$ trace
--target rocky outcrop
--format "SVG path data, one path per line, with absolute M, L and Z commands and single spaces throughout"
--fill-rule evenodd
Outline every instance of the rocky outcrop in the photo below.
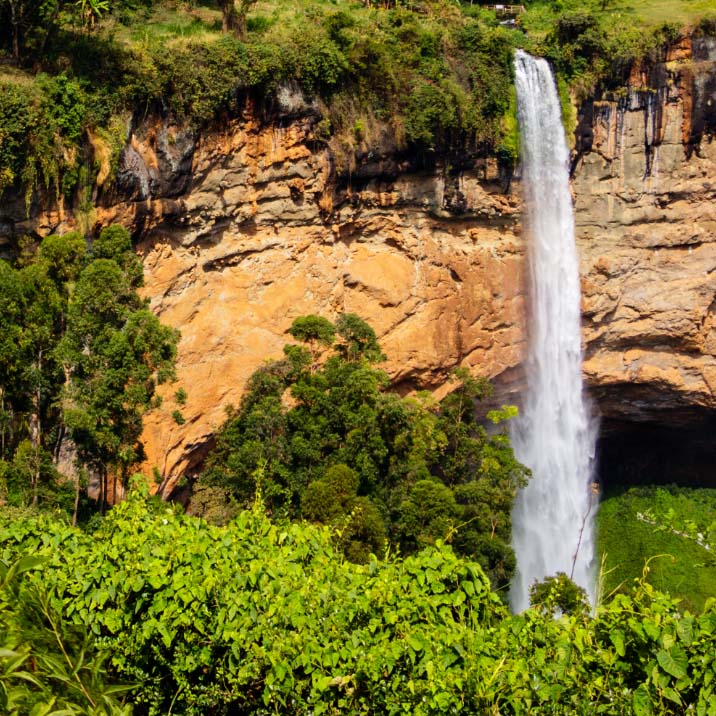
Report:
M 442 169 L 399 168 L 392 157 L 370 157 L 352 177 L 335 175 L 330 148 L 315 143 L 312 116 L 295 117 L 282 123 L 260 123 L 249 110 L 220 132 L 194 142 L 175 127 L 146 127 L 135 133 L 123 156 L 119 179 L 130 199 L 107 207 L 99 218 L 102 223 L 119 220 L 135 228 L 145 266 L 146 294 L 162 320 L 181 329 L 177 381 L 189 394 L 184 407 L 175 403 L 175 386 L 166 388 L 162 407 L 148 416 L 144 433 L 148 467 L 156 465 L 162 477 L 162 494 L 171 493 L 177 479 L 201 460 L 229 404 L 238 404 L 247 378 L 263 361 L 280 356 L 293 318 L 315 312 L 333 319 L 341 312 L 355 312 L 371 322 L 390 360 L 384 366 L 400 389 L 429 388 L 442 391 L 450 368 L 462 364 L 481 374 L 500 375 L 520 364 L 523 338 L 522 255 L 516 199 L 505 195 L 497 167 L 488 163 L 450 178 Z M 179 408 L 185 421 L 181 426 L 170 415 Z M 184 168 L 191 145 L 191 174 Z
M 665 61 L 632 74 L 629 87 L 619 96 L 590 101 L 582 108 L 573 178 L 578 242 L 582 259 L 584 334 L 586 348 L 585 375 L 606 419 L 686 425 L 699 420 L 716 406 L 716 141 L 716 40 L 696 37 L 671 50 Z
M 239 402 L 247 378 L 264 360 L 280 356 L 292 319 L 308 312 L 333 318 L 343 310 L 358 313 L 373 325 L 390 360 L 384 365 L 400 390 L 427 388 L 442 393 L 449 369 L 459 364 L 497 380 L 498 400 L 517 400 L 525 338 L 523 246 L 517 183 L 511 190 L 491 161 L 465 162 L 459 169 L 398 154 L 388 138 L 363 152 L 351 173 L 337 171 L 334 150 L 316 137 L 317 110 L 296 95 L 268 122 L 250 106 L 220 131 L 200 135 L 158 120 L 136 127 L 123 154 L 115 187 L 99 196 L 98 224 L 119 221 L 132 228 L 145 264 L 147 297 L 163 321 L 181 329 L 177 385 L 165 387 L 163 405 L 145 420 L 146 470 L 156 469 L 164 496 L 201 461 L 227 406 Z M 616 465 L 625 452 L 611 437 L 629 434 L 628 444 L 642 447 L 674 425 L 706 446 L 716 402 L 716 81 L 716 40 L 699 38 L 682 42 L 662 61 L 634 71 L 626 89 L 590 99 L 580 108 L 572 171 L 583 288 L 585 376 L 605 421 L 605 455 Z M 35 213 L 34 229 L 42 234 L 68 221 L 60 212 Z M 189 395 L 182 406 L 173 394 L 180 385 Z

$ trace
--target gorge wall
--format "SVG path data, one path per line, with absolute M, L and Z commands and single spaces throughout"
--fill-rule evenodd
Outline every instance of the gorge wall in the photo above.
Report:
M 201 459 L 216 427 L 224 421 L 226 405 L 238 403 L 248 376 L 266 359 L 280 357 L 293 318 L 312 312 L 333 318 L 340 312 L 355 312 L 372 323 L 390 360 L 384 367 L 402 390 L 420 387 L 442 390 L 451 367 L 465 364 L 480 373 L 497 376 L 519 364 L 523 342 L 522 253 L 516 200 L 505 195 L 496 167 L 487 165 L 448 180 L 438 171 L 406 171 L 389 155 L 364 163 L 352 177 L 335 177 L 330 148 L 314 146 L 311 116 L 286 120 L 283 126 L 258 124 L 249 113 L 228 126 L 223 134 L 200 140 L 195 150 L 189 188 L 179 199 L 147 198 L 112 207 L 103 219 L 142 224 L 141 252 L 144 258 L 147 294 L 161 319 L 182 329 L 177 376 L 189 395 L 182 412 L 187 422 L 179 427 L 169 416 L 174 406 L 169 388 L 163 408 L 148 417 L 145 433 L 149 464 L 159 463 L 165 493 L 171 490 L 176 477 Z M 139 132 L 128 155 L 141 168 L 152 166 L 167 130 Z
M 715 484 L 713 435 L 716 380 L 716 128 L 716 41 L 712 38 L 692 38 L 669 50 L 664 62 L 632 73 L 627 91 L 586 102 L 581 109 L 574 156 L 573 187 L 583 286 L 583 336 L 587 351 L 583 371 L 603 417 L 601 457 L 603 476 L 614 473 L 619 480 L 675 481 Z
M 146 294 L 163 321 L 181 329 L 177 385 L 164 388 L 164 403 L 145 420 L 146 469 L 158 468 L 164 496 L 201 461 L 229 404 L 237 404 L 248 376 L 266 359 L 280 356 L 292 320 L 301 314 L 355 312 L 373 324 L 389 360 L 384 366 L 401 391 L 426 387 L 441 394 L 450 368 L 461 364 L 496 381 L 496 401 L 516 400 L 525 336 L 524 301 L 524 247 L 521 233 L 518 177 L 510 183 L 492 160 L 478 160 L 457 171 L 437 163 L 426 169 L 396 151 L 387 134 L 360 152 L 353 171 L 336 169 L 336 148 L 316 138 L 317 110 L 287 88 L 279 114 L 266 123 L 250 104 L 219 132 L 199 136 L 166 122 L 148 121 L 135 128 L 123 153 L 115 188 L 98 194 L 98 224 L 119 221 L 132 228 L 145 264 Z M 579 109 L 572 170 L 583 292 L 584 373 L 604 420 L 603 447 L 606 465 L 619 462 L 627 442 L 637 452 L 653 441 L 653 432 L 677 426 L 706 450 L 696 462 L 705 470 L 711 459 L 709 435 L 716 396 L 716 141 L 716 39 L 696 38 L 671 49 L 665 60 L 633 73 L 627 89 L 588 100 Z M 5 206 L 0 234 L 45 233 L 74 221 L 56 212 L 37 212 L 27 221 L 19 207 Z M 180 384 L 188 394 L 186 405 L 178 407 L 173 394 Z M 179 407 L 186 421 L 180 426 L 170 415 Z

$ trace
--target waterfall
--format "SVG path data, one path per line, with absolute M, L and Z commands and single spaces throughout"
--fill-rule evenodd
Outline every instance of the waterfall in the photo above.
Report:
M 521 136 L 522 180 L 526 212 L 525 223 L 528 238 L 529 288 L 529 345 L 526 366 L 527 388 L 520 417 L 513 423 L 512 436 L 516 457 L 533 471 L 529 485 L 518 493 L 513 515 L 513 545 L 517 558 L 517 569 L 510 594 L 513 610 L 520 611 L 529 605 L 528 587 L 536 580 L 564 571 L 594 599 L 593 569 L 595 499 L 591 487 L 593 461 L 597 426 L 583 392 L 581 372 L 580 287 L 568 169 L 569 156 L 562 124 L 559 97 L 548 63 L 518 50 L 515 60 L 518 115 Z

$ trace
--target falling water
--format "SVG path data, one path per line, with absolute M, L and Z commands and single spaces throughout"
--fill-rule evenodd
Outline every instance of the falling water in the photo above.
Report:
M 527 389 L 521 414 L 513 429 L 513 443 L 517 458 L 532 470 L 532 479 L 518 496 L 513 515 L 513 544 L 517 558 L 517 570 L 511 590 L 512 608 L 518 611 L 528 606 L 530 584 L 561 571 L 570 576 L 594 598 L 592 567 L 594 543 L 594 511 L 590 486 L 597 428 L 583 392 L 581 372 L 580 288 L 568 170 L 568 155 L 555 83 L 547 62 L 518 50 L 515 60 L 518 115 L 521 137 L 523 186 L 529 248 L 530 294 L 529 351 L 527 362 Z

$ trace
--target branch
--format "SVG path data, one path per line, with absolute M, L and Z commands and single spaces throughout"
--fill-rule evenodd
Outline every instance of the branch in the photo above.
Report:
M 683 538 L 691 540 L 707 551 L 714 553 L 714 545 L 707 542 L 702 533 L 690 534 L 659 522 L 649 515 L 645 513 L 637 512 L 636 516 L 639 521 L 653 526 L 660 530 L 664 531 Z

